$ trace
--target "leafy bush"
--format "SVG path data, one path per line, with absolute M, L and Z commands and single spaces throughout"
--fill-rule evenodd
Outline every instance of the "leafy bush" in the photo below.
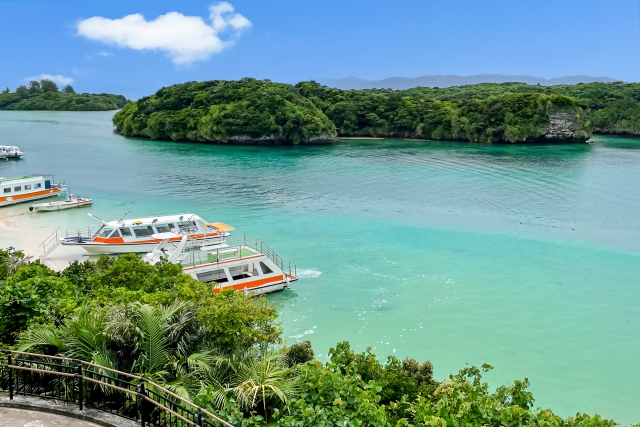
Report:
M 283 427 L 315 426 L 319 427 L 348 426 L 363 426 L 380 427 L 387 426 L 386 414 L 383 406 L 379 405 L 381 387 L 372 381 L 368 383 L 363 380 L 361 376 L 352 371 L 343 374 L 335 365 L 330 363 L 326 365 L 316 361 L 305 364 L 301 369 L 300 380 L 302 389 L 299 398 L 289 404 L 276 425 Z
M 421 364 L 414 359 L 408 358 L 401 362 L 393 356 L 389 356 L 386 364 L 382 364 L 369 348 L 363 353 L 355 353 L 350 347 L 349 342 L 339 342 L 335 348 L 331 348 L 329 352 L 331 362 L 343 373 L 351 371 L 361 376 L 364 381 L 374 381 L 382 387 L 381 396 L 381 402 L 387 404 L 394 401 L 401 401 L 405 396 L 408 400 L 413 400 L 420 396 L 431 396 L 437 384 L 433 377 L 433 365 L 428 360 Z
M 292 366 L 298 364 L 303 364 L 314 359 L 314 352 L 312 348 L 311 342 L 309 340 L 305 340 L 305 341 L 291 345 L 290 347 L 286 349 L 285 358 L 289 366 Z
M 44 323 L 54 323 L 68 314 L 76 307 L 75 296 L 75 289 L 72 283 L 65 279 L 58 277 L 56 273 L 38 263 L 20 267 L 15 273 L 0 283 L 0 341 L 10 345 L 14 343 L 16 334 L 33 324 Z

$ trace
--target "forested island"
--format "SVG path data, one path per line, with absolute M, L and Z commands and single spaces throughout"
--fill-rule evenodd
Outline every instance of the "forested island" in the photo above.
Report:
M 44 79 L 40 81 L 30 81 L 29 86 L 19 85 L 13 93 L 7 88 L 0 93 L 0 110 L 45 110 L 68 111 L 98 111 L 115 110 L 123 107 L 128 101 L 123 95 L 76 93 L 73 87 L 67 83 L 61 90 L 53 80 Z
M 390 356 L 383 362 L 368 349 L 358 354 L 344 341 L 330 349 L 326 361 L 316 360 L 309 341 L 285 345 L 275 309 L 265 298 L 249 298 L 243 292 L 227 291 L 218 294 L 212 293 L 213 285 L 201 282 L 182 272 L 181 266 L 163 262 L 152 267 L 133 254 L 110 257 L 105 255 L 96 261 L 74 262 L 59 273 L 11 248 L 0 250 L 0 348 L 75 358 L 149 379 L 211 411 L 237 427 L 301 427 L 305 426 L 418 427 L 475 426 L 529 427 L 616 427 L 616 422 L 580 413 L 564 419 L 547 409 L 537 407 L 527 378 L 490 390 L 482 375 L 493 368 L 485 364 L 480 367 L 466 366 L 458 372 L 442 378 L 435 376 L 432 362 Z M 89 390 L 96 402 L 100 397 L 108 402 L 114 395 L 96 385 Z M 7 391 L 7 375 L 1 375 L 0 391 Z
M 487 143 L 584 142 L 594 133 L 640 135 L 640 84 L 619 82 L 550 86 L 529 85 L 520 83 L 482 84 L 444 88 L 429 88 L 421 87 L 405 90 L 376 89 L 342 90 L 323 86 L 313 81 L 301 82 L 295 85 L 246 78 L 238 81 L 222 81 L 190 82 L 163 88 L 151 95 L 127 105 L 112 118 L 116 131 L 122 135 L 160 139 L 225 143 L 268 143 L 272 144 L 325 143 L 340 137 L 376 137 L 466 141 Z

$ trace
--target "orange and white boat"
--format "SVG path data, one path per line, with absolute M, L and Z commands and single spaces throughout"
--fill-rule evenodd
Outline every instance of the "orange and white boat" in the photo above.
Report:
M 81 247 L 91 254 L 147 253 L 153 249 L 163 240 L 153 236 L 159 233 L 173 232 L 186 234 L 193 241 L 200 245 L 217 245 L 235 229 L 228 225 L 220 223 L 208 223 L 198 216 L 191 213 L 147 217 L 132 219 L 123 219 L 106 222 L 89 213 L 89 215 L 101 223 L 101 227 L 91 227 L 84 229 L 77 229 L 67 230 L 65 237 L 60 237 L 56 234 L 51 240 L 56 247 L 58 242 L 64 246 L 77 246 Z M 53 250 L 52 245 L 46 242 L 42 244 L 45 251 L 44 257 Z M 171 240 L 177 242 L 181 241 L 181 236 L 176 234 Z
M 178 235 L 174 233 L 162 233 L 152 236 L 163 241 L 155 249 L 144 256 L 143 261 L 153 265 L 164 259 L 172 263 L 181 265 L 184 273 L 188 274 L 199 281 L 216 283 L 213 291 L 217 293 L 227 289 L 234 289 L 252 296 L 283 290 L 290 287 L 290 282 L 297 280 L 297 273 L 295 264 L 285 260 L 277 254 L 264 242 L 247 235 L 235 235 L 227 238 L 215 246 L 198 246 L 187 234 Z
M 10 178 L 0 178 L 0 207 L 24 202 L 28 202 L 40 199 L 61 195 L 65 192 L 66 184 L 59 182 L 55 184 L 53 175 L 39 174 Z

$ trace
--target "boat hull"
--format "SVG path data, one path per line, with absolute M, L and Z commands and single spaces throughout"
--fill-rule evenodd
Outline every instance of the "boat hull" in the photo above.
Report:
M 272 277 L 268 277 L 260 279 L 246 279 L 233 284 L 220 284 L 214 288 L 214 292 L 218 293 L 228 289 L 232 289 L 243 292 L 249 296 L 257 296 L 280 291 L 290 288 L 290 281 L 298 280 L 295 277 L 291 280 L 287 280 L 287 275 L 283 274 Z
M 30 207 L 30 211 L 43 212 L 47 212 L 77 208 L 88 206 L 92 205 L 92 201 L 83 201 L 79 202 L 68 202 L 70 203 L 62 202 L 54 202 L 35 205 Z
M 52 188 L 29 194 L 24 194 L 11 197 L 0 197 L 0 207 L 38 200 L 51 197 L 55 197 L 61 195 L 62 191 L 57 188 Z

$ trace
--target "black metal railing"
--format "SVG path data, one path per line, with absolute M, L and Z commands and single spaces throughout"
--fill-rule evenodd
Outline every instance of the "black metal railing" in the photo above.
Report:
M 0 390 L 8 393 L 11 400 L 17 395 L 32 396 L 45 399 L 53 399 L 77 406 L 80 410 L 91 408 L 106 412 L 138 422 L 144 427 L 176 427 L 181 426 L 218 427 L 233 427 L 233 425 L 161 386 L 144 378 L 76 359 L 8 350 L 1 350 L 0 355 Z

